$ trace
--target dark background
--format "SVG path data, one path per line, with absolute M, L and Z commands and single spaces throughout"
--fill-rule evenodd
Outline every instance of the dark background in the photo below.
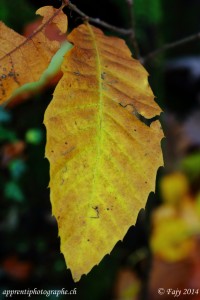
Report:
M 51 100 L 54 87 L 52 86 L 12 108 L 4 108 L 0 110 L 0 237 L 1 244 L 0 251 L 0 290 L 36 288 L 41 289 L 72 289 L 77 286 L 77 296 L 60 296 L 59 299 L 85 299 L 89 300 L 132 299 L 150 299 L 148 284 L 152 266 L 152 254 L 149 245 L 149 238 L 151 231 L 151 224 L 150 217 L 155 208 L 160 207 L 162 200 L 160 196 L 158 183 L 156 196 L 151 192 L 145 211 L 140 212 L 136 226 L 130 228 L 123 241 L 118 243 L 110 255 L 105 257 L 102 262 L 78 283 L 74 285 L 70 272 L 66 268 L 63 256 L 60 252 L 57 224 L 51 214 L 51 208 L 48 185 L 49 179 L 49 162 L 44 158 L 45 142 L 45 129 L 43 125 L 43 118 L 46 107 Z M 200 67 L 200 40 L 165 52 L 148 61 L 144 64 L 150 75 L 150 82 L 157 101 L 165 113 L 160 117 L 167 139 L 163 144 L 163 150 L 165 162 L 165 169 L 160 169 L 157 180 L 159 182 L 164 175 L 179 169 L 179 163 L 188 156 L 199 155 L 199 130 L 200 126 L 199 115 Z M 200 31 L 200 2 L 196 0 L 157 0 L 135 0 L 135 13 L 136 33 L 142 57 L 168 42 L 172 42 Z M 27 24 L 35 20 L 35 10 L 41 6 L 48 5 L 60 6 L 60 1 L 1 0 L 0 7 L 0 17 L 3 22 L 22 34 Z M 97 17 L 119 27 L 128 28 L 130 24 L 128 8 L 125 0 L 79 1 L 72 2 L 87 14 L 93 17 Z M 120 286 L 123 285 L 121 274 L 125 274 L 125 281 L 132 280 L 140 287 L 136 295 L 129 298 L 120 298 L 119 293 Z M 69 17 L 69 29 L 71 30 L 82 21 L 76 13 L 65 10 Z M 193 192 L 199 190 L 199 173 L 200 165 L 195 165 L 191 172 L 196 172 L 195 179 L 191 184 Z M 114 33 L 104 29 L 104 33 L 117 35 Z M 127 38 L 127 43 L 135 54 L 130 42 Z M 45 299 L 45 296 L 37 296 L 37 299 Z M 176 131 L 181 132 L 177 139 Z M 50 299 L 57 298 L 51 295 Z

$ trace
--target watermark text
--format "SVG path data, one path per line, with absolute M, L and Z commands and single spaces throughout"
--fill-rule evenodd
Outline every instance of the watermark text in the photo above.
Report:
M 49 297 L 52 295 L 58 297 L 61 295 L 76 295 L 77 293 L 77 289 L 75 288 L 71 290 L 68 290 L 64 288 L 56 290 L 44 289 L 36 289 L 38 288 L 31 289 L 27 288 L 29 289 L 6 289 L 2 291 L 2 296 L 3 294 L 6 298 L 10 298 L 17 295 L 26 295 L 29 297 L 39 295 L 43 295 L 47 297 Z

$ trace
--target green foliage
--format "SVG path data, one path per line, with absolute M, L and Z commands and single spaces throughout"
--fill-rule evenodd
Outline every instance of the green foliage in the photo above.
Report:
M 162 20 L 163 13 L 162 15 L 161 1 L 159 0 L 151 0 L 153 1 L 145 0 L 137 0 L 135 1 L 134 2 L 134 7 L 133 7 L 135 14 L 137 23 L 138 22 L 143 22 L 151 24 L 149 25 L 154 25 L 160 23 Z
M 15 132 L 12 131 L 14 130 L 8 129 L 6 128 L 1 125 L 0 126 L 0 142 L 5 141 L 15 141 L 17 139 L 16 136 Z
M 11 119 L 11 117 L 9 113 L 1 106 L 0 107 L 0 123 L 6 123 L 10 121 Z
M 9 199 L 14 200 L 18 202 L 22 202 L 24 200 L 24 196 L 22 190 L 19 186 L 15 181 L 10 181 L 5 184 L 4 192 L 4 196 Z
M 17 180 L 21 178 L 19 177 L 22 177 L 26 171 L 26 165 L 24 161 L 25 160 L 19 159 L 14 159 L 16 160 L 12 160 L 9 164 L 8 167 L 12 178 L 14 179 L 12 180 Z
M 189 155 L 182 161 L 181 166 L 184 171 L 188 174 L 188 176 L 190 179 L 192 181 L 197 179 L 200 178 L 200 167 L 199 169 L 200 163 L 200 153 L 198 152 L 190 155 Z
M 27 143 L 33 144 L 37 145 L 38 144 L 42 141 L 43 137 L 43 132 L 39 129 L 29 129 L 26 133 L 26 139 Z

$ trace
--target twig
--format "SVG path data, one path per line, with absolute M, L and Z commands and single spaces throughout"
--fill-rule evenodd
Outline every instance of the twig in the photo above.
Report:
M 92 23 L 96 24 L 113 31 L 123 35 L 129 36 L 132 41 L 134 49 L 135 49 L 135 54 L 136 58 L 138 58 L 142 64 L 144 64 L 149 60 L 154 58 L 157 56 L 161 53 L 166 51 L 186 44 L 200 39 L 200 32 L 175 42 L 165 44 L 164 46 L 156 50 L 151 52 L 145 56 L 141 58 L 138 45 L 135 34 L 135 22 L 133 6 L 134 4 L 134 0 L 126 0 L 127 3 L 129 7 L 130 19 L 132 28 L 124 29 L 126 28 L 121 28 L 117 27 L 99 19 L 100 18 L 94 18 L 89 16 L 83 12 L 68 0 L 62 0 L 63 4 L 64 7 L 68 6 L 71 10 L 76 12 L 78 14 L 84 19 Z
M 128 6 L 128 10 L 129 14 L 131 29 L 132 27 L 132 32 L 130 34 L 130 40 L 132 43 L 133 47 L 135 51 L 135 56 L 138 60 L 140 57 L 140 52 L 136 37 L 135 28 L 135 24 L 134 7 L 134 0 L 126 0 Z
M 135 33 L 135 23 L 133 11 L 133 0 L 126 0 L 129 7 L 130 19 L 130 21 L 131 27 L 127 29 L 117 27 L 99 19 L 100 18 L 94 18 L 87 15 L 83 12 L 75 5 L 70 2 L 72 1 L 67 0 L 63 0 L 64 5 L 70 7 L 68 8 L 74 11 L 81 16 L 81 17 L 89 22 L 96 24 L 115 32 L 129 37 L 133 45 L 135 52 L 135 57 L 139 59 L 140 55 L 139 49 L 136 38 Z
M 4 60 L 4 59 L 20 49 L 23 46 L 27 43 L 32 39 L 45 28 L 48 24 L 52 22 L 52 21 L 60 12 L 65 6 L 65 4 L 64 4 L 58 9 L 57 9 L 55 13 L 44 23 L 40 26 L 32 33 L 21 43 L 9 52 L 4 55 L 5 56 L 0 57 L 0 61 Z
M 199 33 L 192 35 L 188 37 L 182 39 L 178 41 L 166 44 L 162 47 L 152 52 L 151 52 L 144 57 L 142 58 L 140 58 L 141 63 L 145 63 L 149 60 L 154 58 L 161 53 L 168 50 L 173 49 L 175 48 L 189 43 L 200 39 L 200 31 Z
M 63 0 L 63 4 L 64 2 L 65 6 L 67 6 L 72 10 L 76 12 L 78 14 L 84 19 L 92 23 L 96 24 L 113 31 L 120 34 L 125 35 L 131 35 L 132 33 L 132 28 L 126 29 L 117 27 L 99 19 L 100 18 L 94 18 L 90 17 L 83 12 L 73 4 L 69 1 L 67 0 Z

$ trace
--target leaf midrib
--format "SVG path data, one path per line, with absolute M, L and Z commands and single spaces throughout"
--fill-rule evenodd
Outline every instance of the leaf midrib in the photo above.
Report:
M 98 109 L 98 122 L 97 141 L 97 152 L 95 165 L 94 172 L 94 178 L 92 184 L 92 190 L 90 200 L 89 204 L 93 202 L 94 195 L 97 183 L 98 173 L 100 163 L 100 159 L 102 151 L 103 129 L 102 131 L 103 113 L 103 95 L 102 91 L 101 74 L 102 70 L 101 65 L 101 61 L 95 34 L 89 24 L 87 24 L 88 29 L 92 38 L 92 40 L 96 54 L 98 82 L 98 92 L 99 96 Z

